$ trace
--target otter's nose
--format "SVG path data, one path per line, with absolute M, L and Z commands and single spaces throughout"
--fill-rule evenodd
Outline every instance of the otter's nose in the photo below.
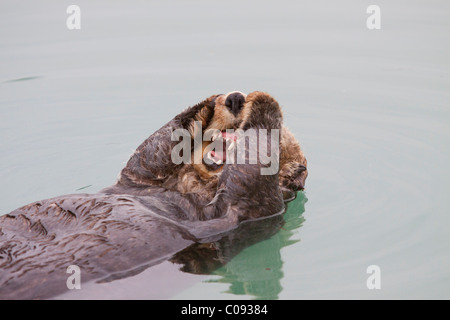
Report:
M 225 103 L 226 106 L 234 116 L 237 116 L 242 109 L 243 106 L 245 101 L 245 96 L 241 93 L 240 92 L 236 92 L 229 94 L 228 97 L 227 96 Z

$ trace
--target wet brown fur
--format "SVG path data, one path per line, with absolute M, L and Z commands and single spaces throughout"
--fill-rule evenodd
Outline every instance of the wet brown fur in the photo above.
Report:
M 116 184 L 96 194 L 73 194 L 35 202 L 0 217 L 0 299 L 35 299 L 52 297 L 66 291 L 67 269 L 68 265 L 77 265 L 82 269 L 82 282 L 93 280 L 100 282 L 110 281 L 134 275 L 151 266 L 167 259 L 194 243 L 216 241 L 224 232 L 234 229 L 242 221 L 271 216 L 284 211 L 283 189 L 292 191 L 303 188 L 305 171 L 297 170 L 306 161 L 296 140 L 286 129 L 282 129 L 282 115 L 279 105 L 270 95 L 258 91 L 248 95 L 244 108 L 236 120 L 229 117 L 222 108 L 224 95 L 215 95 L 182 112 L 143 142 L 129 159 Z M 192 130 L 193 120 L 201 121 L 205 128 L 215 126 L 222 130 L 229 127 L 281 129 L 281 168 L 279 174 L 263 176 L 259 173 L 264 164 L 225 164 L 219 172 L 206 173 L 205 168 L 191 165 L 174 165 L 169 155 L 176 142 L 171 140 L 171 132 L 176 129 Z

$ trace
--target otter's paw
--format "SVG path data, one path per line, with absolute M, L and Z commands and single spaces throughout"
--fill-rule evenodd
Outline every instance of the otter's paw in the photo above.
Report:
M 218 95 L 214 95 L 210 97 L 192 107 L 188 108 L 174 118 L 181 123 L 182 128 L 188 129 L 192 136 L 194 129 L 194 122 L 198 121 L 202 124 L 202 128 L 206 128 L 206 127 L 211 120 L 214 114 L 215 101 Z
M 304 189 L 305 182 L 307 175 L 307 168 L 303 165 L 299 163 L 290 163 L 287 167 L 280 170 L 279 177 L 280 185 L 283 189 L 287 189 L 291 191 L 298 191 Z
M 248 95 L 245 102 L 250 103 L 257 105 L 255 104 L 273 103 L 277 103 L 275 99 L 269 94 L 265 92 L 260 91 L 256 91 L 249 94 Z
M 282 119 L 282 114 L 281 109 L 278 103 L 270 94 L 258 91 L 251 93 L 247 96 L 242 112 L 243 112 L 243 122 L 241 128 L 245 130 L 252 127 L 278 129 L 281 127 Z

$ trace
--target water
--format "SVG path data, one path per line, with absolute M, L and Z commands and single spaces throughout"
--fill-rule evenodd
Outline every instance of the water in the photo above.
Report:
M 277 298 L 281 299 L 346 298 L 379 299 L 450 298 L 450 206 L 446 195 L 450 192 L 450 128 L 450 71 L 450 4 L 445 1 L 376 1 L 381 9 L 381 30 L 370 31 L 366 27 L 368 1 L 316 1 L 240 2 L 212 3 L 204 1 L 143 2 L 77 1 L 82 13 L 82 30 L 69 31 L 66 27 L 66 3 L 47 0 L 0 3 L 0 195 L 0 213 L 4 214 L 32 201 L 75 192 L 94 192 L 112 184 L 131 153 L 142 141 L 183 109 L 215 93 L 262 90 L 270 92 L 283 106 L 285 123 L 300 141 L 307 156 L 309 175 L 305 191 L 290 205 L 285 217 L 286 222 L 274 236 L 243 249 L 230 262 L 206 275 L 181 272 L 179 264 L 165 262 L 136 276 L 66 294 L 64 298 L 99 298 L 229 299 Z M 368 290 L 366 269 L 370 264 L 381 267 L 381 290 Z

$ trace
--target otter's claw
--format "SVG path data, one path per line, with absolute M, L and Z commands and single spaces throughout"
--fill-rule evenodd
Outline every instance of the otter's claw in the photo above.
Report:
M 305 181 L 308 174 L 307 172 L 307 168 L 303 165 L 296 163 L 291 165 L 290 172 L 284 175 L 280 174 L 280 184 L 281 186 L 290 190 L 295 191 L 303 190 L 305 185 Z

